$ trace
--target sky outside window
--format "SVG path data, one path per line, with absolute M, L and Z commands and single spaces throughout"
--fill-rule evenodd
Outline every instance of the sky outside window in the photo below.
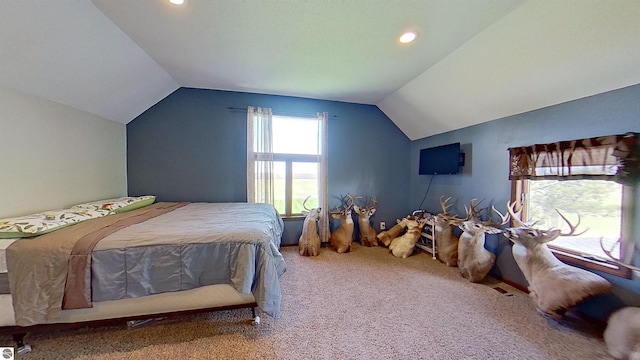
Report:
M 291 118 L 274 116 L 272 124 L 273 128 L 273 152 L 281 154 L 294 154 L 319 155 L 318 146 L 318 119 Z

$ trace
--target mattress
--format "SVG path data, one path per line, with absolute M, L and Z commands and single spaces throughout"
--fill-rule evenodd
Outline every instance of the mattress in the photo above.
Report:
M 10 294 L 9 287 L 8 276 L 7 271 L 6 254 L 6 250 L 8 247 L 10 245 L 18 239 L 0 239 L 0 294 Z
M 18 239 L 0 239 L 0 273 L 6 273 L 7 271 L 6 254 L 6 250 L 8 247 L 10 245 Z

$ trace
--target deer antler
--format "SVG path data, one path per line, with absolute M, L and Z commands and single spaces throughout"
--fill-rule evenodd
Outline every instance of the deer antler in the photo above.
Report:
M 344 209 L 345 211 L 351 208 L 355 205 L 355 201 L 354 197 L 349 194 L 347 194 L 346 197 L 349 198 L 350 202 L 347 206 L 344 207 Z
M 603 252 L 614 262 L 619 265 L 634 271 L 640 271 L 640 267 L 636 267 L 625 263 L 620 259 L 613 256 L 611 252 L 612 252 L 614 247 L 621 243 L 621 238 L 617 238 L 619 239 L 612 245 L 610 249 L 605 249 L 603 241 L 603 237 L 601 237 L 599 243 L 600 241 L 600 246 Z
M 560 233 L 559 236 L 578 236 L 583 234 L 590 229 L 588 229 L 588 228 L 581 232 L 577 234 L 574 234 L 576 229 L 580 223 L 580 216 L 578 213 L 578 220 L 577 224 L 573 225 L 558 209 L 555 209 L 556 211 L 562 218 L 567 224 L 571 230 L 567 233 Z
M 372 203 L 374 204 L 370 207 L 366 207 L 366 210 L 369 211 L 376 208 L 378 202 L 377 201 L 376 197 L 375 196 L 372 199 Z M 368 205 L 368 202 L 367 203 Z
M 619 244 L 620 244 L 620 238 L 612 245 L 610 249 L 605 249 L 603 241 L 603 237 L 601 237 L 599 242 L 602 250 L 608 257 L 617 262 L 619 262 L 623 260 L 618 258 L 617 258 L 612 255 L 613 248 Z
M 337 206 L 335 211 L 329 211 L 330 214 L 341 214 L 345 212 L 354 205 L 355 199 L 354 201 L 354 197 L 348 194 L 344 196 L 341 193 L 340 197 L 342 209 L 340 209 L 340 206 Z M 350 204 L 346 204 L 346 201 L 347 197 L 350 201 Z
M 474 198 L 470 202 L 470 207 L 464 206 L 467 214 L 466 218 L 469 220 L 474 220 L 479 221 L 480 217 L 480 213 L 486 209 L 487 208 L 479 209 L 478 211 L 477 207 L 484 201 L 484 199 L 478 200 Z
M 443 212 L 439 214 L 438 215 L 442 218 L 451 223 L 456 223 L 465 221 L 469 218 L 459 218 L 457 214 L 451 215 L 448 213 L 448 209 L 454 204 L 447 204 L 451 198 L 451 197 L 444 199 L 444 196 L 440 196 L 440 204 Z
M 492 204 L 491 209 L 493 210 L 491 211 L 496 213 L 500 218 L 500 222 L 496 223 L 492 221 L 490 211 L 488 214 L 488 219 L 485 221 L 480 222 L 484 225 L 496 227 L 501 226 L 505 224 L 509 221 L 510 217 L 511 216 L 507 213 L 506 215 L 501 214 Z
M 447 202 L 452 198 L 450 197 L 444 199 L 444 196 L 441 196 L 440 199 L 440 204 L 443 212 L 441 214 L 444 216 L 449 216 L 448 211 L 448 209 L 454 204 L 448 204 L 447 206 Z
M 369 197 L 368 196 L 364 197 L 364 205 L 358 207 L 368 212 L 369 211 L 373 209 L 377 206 L 377 201 L 375 197 L 372 198 L 373 206 L 369 207 Z M 363 197 L 359 196 L 354 198 L 357 200 L 358 199 L 363 199 Z
M 517 203 L 517 201 L 515 201 L 511 202 L 507 201 L 506 206 L 508 213 L 513 221 L 515 225 L 515 227 L 529 227 L 529 225 L 524 223 L 521 219 L 521 214 L 523 210 L 522 206 L 519 211 L 515 212 L 514 208 Z
M 526 221 L 526 222 L 521 220 L 521 214 L 524 208 L 522 206 L 516 213 L 514 209 L 517 203 L 517 201 L 513 201 L 512 203 L 508 202 L 506 203 L 506 207 L 511 220 L 512 219 L 513 220 L 515 227 L 527 227 L 532 228 L 537 222 Z
M 310 195 L 306 197 L 302 204 L 303 208 L 307 211 L 312 211 L 306 207 L 306 203 L 311 196 L 312 195 Z

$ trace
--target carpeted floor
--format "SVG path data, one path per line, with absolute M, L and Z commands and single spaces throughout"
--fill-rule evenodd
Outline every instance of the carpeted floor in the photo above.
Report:
M 384 248 L 366 248 L 355 244 L 352 253 L 338 254 L 325 247 L 317 258 L 299 257 L 297 247 L 282 248 L 289 270 L 282 276 L 283 302 L 282 315 L 276 320 L 263 315 L 261 325 L 252 327 L 249 308 L 168 319 L 129 329 L 126 325 L 98 328 L 67 330 L 46 334 L 29 334 L 26 339 L 34 351 L 20 359 L 282 359 L 608 359 L 602 339 L 602 328 L 577 318 L 556 322 L 538 314 L 527 295 L 505 284 L 490 280 L 482 284 L 472 284 L 458 276 L 456 268 L 449 268 L 422 251 L 406 259 L 395 258 Z M 0 346 L 12 346 L 11 337 L 0 337 Z M 507 290 L 506 294 L 496 291 L 495 287 Z

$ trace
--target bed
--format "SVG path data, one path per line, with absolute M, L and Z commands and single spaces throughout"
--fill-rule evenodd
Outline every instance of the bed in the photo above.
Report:
M 266 314 L 278 318 L 281 302 L 280 277 L 287 269 L 279 249 L 283 228 L 283 221 L 271 205 L 240 203 L 152 203 L 134 208 L 103 209 L 108 202 L 103 201 L 72 208 L 76 213 L 84 214 L 88 207 L 96 207 L 99 212 L 87 220 L 72 222 L 54 231 L 44 227 L 37 236 L 0 239 L 0 307 L 4 310 L 0 316 L 0 334 L 14 334 L 18 347 L 24 347 L 23 338 L 25 333 L 64 326 L 75 326 L 118 320 L 146 319 L 171 314 L 248 307 L 255 314 L 255 306 Z

